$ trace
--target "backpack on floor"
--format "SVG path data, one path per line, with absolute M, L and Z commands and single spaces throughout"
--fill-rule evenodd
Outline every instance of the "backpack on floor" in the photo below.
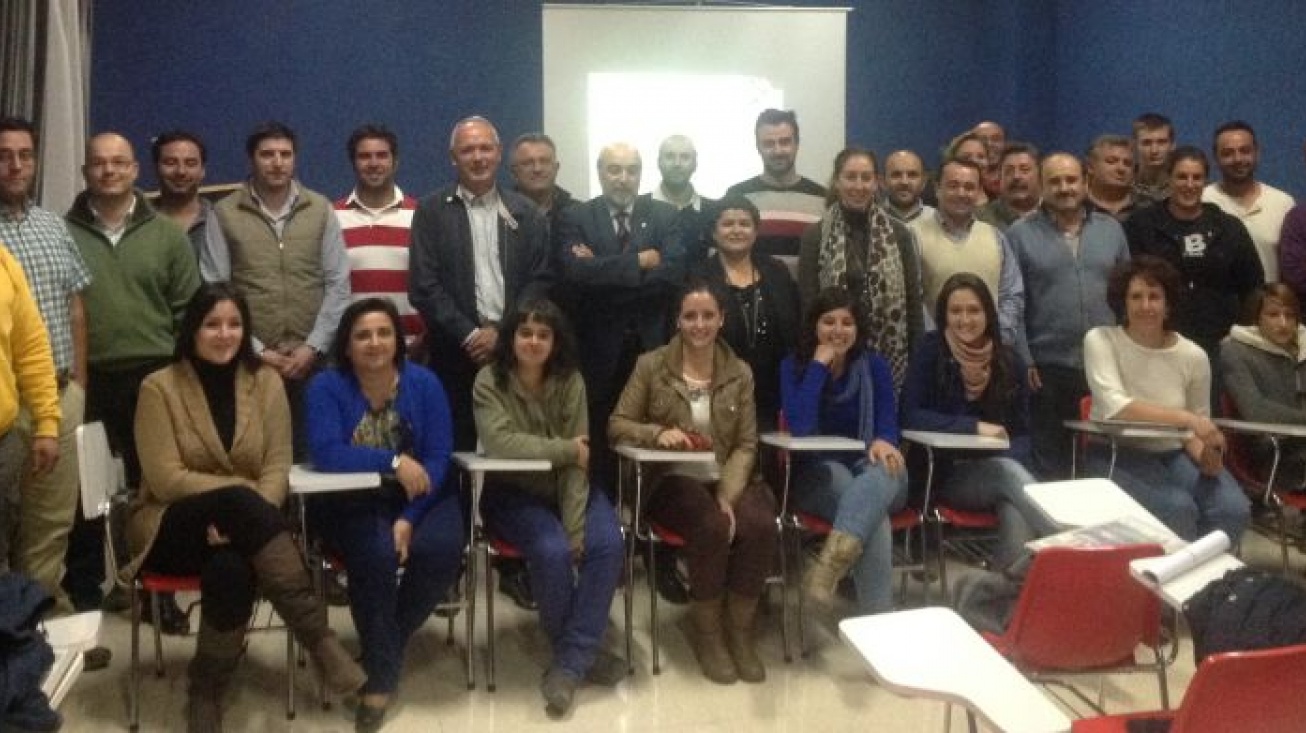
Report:
M 1245 651 L 1280 647 L 1306 643 L 1306 589 L 1278 574 L 1244 567 L 1227 572 L 1222 578 L 1212 581 L 1184 604 L 1183 611 L 1192 632 L 1196 664 L 1211 654 L 1232 651 Z

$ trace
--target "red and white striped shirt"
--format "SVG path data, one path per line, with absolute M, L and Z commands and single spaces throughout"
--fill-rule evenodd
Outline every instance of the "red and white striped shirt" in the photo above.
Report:
M 369 297 L 383 297 L 392 301 L 400 313 L 405 334 L 411 338 L 425 333 L 424 321 L 408 300 L 409 247 L 412 216 L 419 202 L 395 186 L 393 201 L 382 209 L 369 209 L 362 204 L 355 192 L 335 202 L 334 207 L 343 233 L 349 260 L 352 297 L 354 301 Z

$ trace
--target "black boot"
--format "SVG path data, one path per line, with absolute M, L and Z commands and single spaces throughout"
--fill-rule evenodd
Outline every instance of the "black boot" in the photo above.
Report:
M 328 624 L 326 607 L 316 594 L 299 549 L 286 531 L 270 539 L 251 559 L 262 592 L 313 659 L 329 690 L 341 696 L 355 692 L 366 682 L 366 674 L 343 647 Z

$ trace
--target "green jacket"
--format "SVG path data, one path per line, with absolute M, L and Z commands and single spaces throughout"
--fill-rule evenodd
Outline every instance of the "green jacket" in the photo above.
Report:
M 478 372 L 473 388 L 473 406 L 477 432 L 486 456 L 500 458 L 544 459 L 550 461 L 554 469 L 549 472 L 528 472 L 496 475 L 502 482 L 526 491 L 557 506 L 566 532 L 573 546 L 580 546 L 583 541 L 585 518 L 589 487 L 586 471 L 577 464 L 578 451 L 573 438 L 588 434 L 587 402 L 584 382 L 578 370 L 564 378 L 550 377 L 545 382 L 543 392 L 538 398 L 528 394 L 514 375 L 510 373 L 504 386 L 498 384 L 493 366 L 485 366 Z
M 83 293 L 88 335 L 88 362 L 93 367 L 112 371 L 127 369 L 171 357 L 175 350 L 176 332 L 186 306 L 200 285 L 198 266 L 186 235 L 173 221 L 158 215 L 138 190 L 135 207 L 122 237 L 116 246 L 96 227 L 87 191 L 79 195 L 66 216 L 70 231 L 94 280 Z

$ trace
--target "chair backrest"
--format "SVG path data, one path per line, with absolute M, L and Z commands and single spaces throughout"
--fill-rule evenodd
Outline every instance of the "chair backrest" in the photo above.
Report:
M 104 426 L 100 421 L 81 425 L 76 428 L 75 435 L 83 514 L 88 519 L 103 517 L 108 513 L 111 499 L 118 489 L 118 473 Z
M 1158 597 L 1130 576 L 1129 563 L 1134 559 L 1162 555 L 1162 549 L 1154 544 L 1088 548 L 1047 548 L 1036 554 L 1021 590 L 1012 619 L 1003 637 L 1010 659 L 1022 668 L 1074 670 L 1117 665 L 1131 661 L 1138 644 L 1154 644 L 1160 631 L 1160 609 Z
M 1273 649 L 1219 654 L 1207 658 L 1199 667 L 1176 714 L 1170 733 L 1232 733 L 1245 731 L 1259 733 L 1299 733 L 1306 729 L 1306 697 L 1301 689 L 1306 677 L 1306 644 Z
M 1268 471 L 1261 467 L 1257 467 L 1250 450 L 1247 436 L 1236 431 L 1227 431 L 1226 436 L 1226 466 L 1234 477 L 1249 493 L 1258 494 L 1265 491 Z M 1239 413 L 1236 403 L 1228 392 L 1220 392 L 1220 408 L 1223 415 L 1231 419 L 1239 419 Z

